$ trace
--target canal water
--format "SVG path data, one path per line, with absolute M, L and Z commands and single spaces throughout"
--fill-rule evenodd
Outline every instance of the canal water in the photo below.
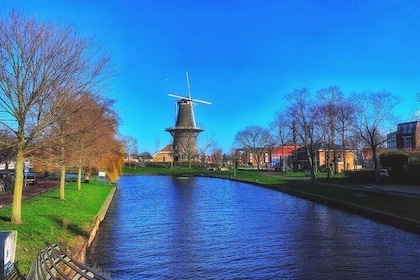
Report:
M 179 178 L 163 176 L 124 176 L 119 180 L 116 195 L 89 254 L 89 264 L 108 272 L 113 279 L 384 279 L 420 279 L 420 236 L 351 214 L 272 190 L 234 181 L 211 178 Z

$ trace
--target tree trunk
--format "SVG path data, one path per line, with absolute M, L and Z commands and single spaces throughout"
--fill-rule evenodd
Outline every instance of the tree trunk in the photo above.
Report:
M 65 200 L 65 184 L 66 168 L 65 166 L 62 166 L 61 169 L 60 185 L 59 192 L 59 199 L 61 200 Z
M 336 148 L 335 147 L 334 145 L 334 151 L 333 149 L 334 157 L 334 175 L 337 175 L 338 173 L 338 153 Z
M 342 145 L 343 161 L 343 170 L 347 170 L 347 164 L 346 153 L 345 136 L 345 131 L 343 127 L 342 132 L 342 136 L 341 134 L 342 140 Z M 344 125 L 343 126 L 344 128 Z
M 374 182 L 376 183 L 378 180 L 378 176 L 377 172 L 378 168 L 377 153 L 376 146 L 373 145 L 371 146 L 372 152 L 373 167 L 374 171 Z
M 66 152 L 64 137 L 61 137 L 60 141 L 61 145 L 61 175 L 60 179 L 59 198 L 60 200 L 64 200 L 65 198 L 65 181 L 66 169 L 65 165 L 66 161 L 66 156 L 65 152 Z
M 307 147 L 306 149 L 307 151 L 307 155 L 309 166 L 310 171 L 311 183 L 314 183 L 316 179 L 316 159 L 312 146 L 311 148 Z
M 77 190 L 79 190 L 80 192 L 81 188 L 81 180 L 82 168 L 80 165 L 78 168 L 78 173 L 77 186 Z
M 12 209 L 11 223 L 16 224 L 20 224 L 22 223 L 21 216 L 21 206 L 22 200 L 23 182 L 24 160 L 24 152 L 23 148 L 19 147 L 17 153 L 16 157 L 15 172 L 15 176 L 14 189 Z M 21 145 L 19 146 L 23 145 L 25 144 L 19 144 Z
M 325 152 L 325 165 L 327 173 L 327 179 L 330 179 L 331 172 L 330 165 L 331 165 L 329 151 L 329 146 L 328 148 L 328 152 L 326 149 Z

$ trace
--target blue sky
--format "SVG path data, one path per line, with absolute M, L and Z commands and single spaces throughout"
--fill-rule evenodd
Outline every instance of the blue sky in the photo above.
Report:
M 94 37 L 94 41 L 100 43 L 111 57 L 119 73 L 109 84 L 105 94 L 117 100 L 116 108 L 122 121 L 120 128 L 121 135 L 137 137 L 139 152 L 147 151 L 152 153 L 172 142 L 171 136 L 163 129 L 174 125 L 175 99 L 167 96 L 169 92 L 183 95 L 187 94 L 185 71 L 189 71 L 192 97 L 213 102 L 211 106 L 200 104 L 195 107 L 197 124 L 206 130 L 200 135 L 200 142 L 206 142 L 211 136 L 226 153 L 230 151 L 236 133 L 250 125 L 260 125 L 266 128 L 274 118 L 275 112 L 285 107 L 283 97 L 295 89 L 305 87 L 314 92 L 336 84 L 348 95 L 354 92 L 387 90 L 403 99 L 396 112 L 402 122 L 413 120 L 413 114 L 420 107 L 416 97 L 420 90 L 420 2 L 413 0 L 365 0 L 327 1 L 303 0 L 241 1 L 231 0 L 221 1 L 199 0 L 178 1 L 90 0 L 16 0 L 2 0 L 0 5 L 3 9 L 12 6 L 23 7 L 27 13 L 48 21 L 69 22 L 83 36 Z

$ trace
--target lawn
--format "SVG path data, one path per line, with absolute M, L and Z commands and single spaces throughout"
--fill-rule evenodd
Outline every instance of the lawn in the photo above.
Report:
M 66 185 L 65 194 L 66 199 L 62 201 L 59 200 L 58 189 L 45 193 L 22 202 L 22 217 L 23 223 L 19 225 L 14 225 L 9 222 L 11 214 L 11 207 L 0 210 L 0 230 L 18 230 L 16 259 L 19 263 L 19 268 L 21 272 L 26 274 L 29 270 L 32 263 L 39 251 L 48 247 L 53 244 L 59 244 L 70 250 L 76 246 L 76 242 L 80 242 L 78 236 L 87 236 L 96 216 L 103 204 L 113 186 L 109 184 L 99 183 L 94 182 L 89 184 L 83 184 L 79 192 L 75 183 L 70 183 Z

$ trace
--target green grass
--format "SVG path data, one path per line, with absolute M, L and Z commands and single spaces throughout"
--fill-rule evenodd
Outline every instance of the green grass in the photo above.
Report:
M 112 185 L 101 183 L 92 182 L 89 184 L 83 184 L 80 191 L 77 190 L 76 183 L 70 183 L 66 185 L 65 196 L 66 200 L 60 201 L 58 198 L 58 189 L 45 193 L 22 202 L 22 224 L 16 225 L 10 223 L 11 207 L 0 210 L 0 230 L 18 230 L 16 259 L 19 263 L 20 272 L 27 273 L 38 252 L 53 244 L 59 244 L 68 248 L 73 246 L 79 236 L 87 236 L 94 221 L 96 215 L 102 206 L 112 187 Z

